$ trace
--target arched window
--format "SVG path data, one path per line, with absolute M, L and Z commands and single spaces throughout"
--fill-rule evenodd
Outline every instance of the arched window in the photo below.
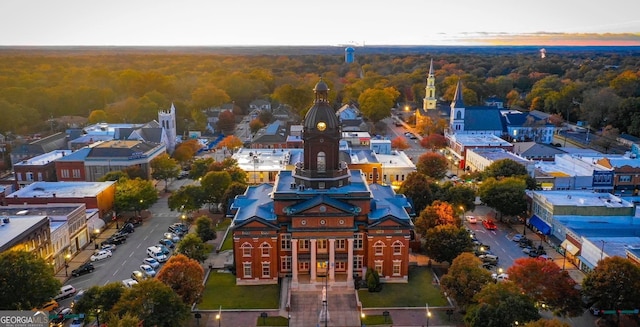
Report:
M 401 255 L 402 253 L 402 249 L 404 246 L 404 245 L 401 241 L 397 240 L 392 244 L 393 252 L 394 255 Z
M 264 257 L 268 257 L 270 254 L 270 249 L 271 247 L 269 243 L 265 242 L 260 245 L 261 252 L 261 256 Z
M 458 120 L 462 119 L 462 113 L 461 111 L 457 111 L 456 114 L 456 119 Z
M 323 152 L 319 152 L 317 155 L 317 168 L 318 172 L 325 172 L 326 170 L 326 154 Z
M 374 245 L 374 254 L 377 256 L 383 255 L 384 251 L 385 244 L 381 241 L 377 241 Z
M 251 247 L 253 246 L 249 243 L 246 242 L 242 244 L 240 248 L 242 249 L 242 253 L 243 257 L 251 257 L 251 251 L 253 247 Z

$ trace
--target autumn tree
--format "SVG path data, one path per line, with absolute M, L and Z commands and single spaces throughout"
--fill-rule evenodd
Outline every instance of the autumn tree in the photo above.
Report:
M 134 211 L 138 213 L 143 210 L 147 209 L 157 202 L 158 198 L 158 192 L 151 181 L 145 180 L 139 178 L 133 179 L 123 178 L 116 182 L 114 209 L 117 214 L 126 211 Z
M 207 84 L 193 90 L 191 94 L 191 105 L 193 109 L 199 110 L 218 107 L 222 105 L 231 101 L 231 99 L 227 93 L 223 90 L 219 88 L 212 84 Z
M 74 309 L 77 312 L 88 313 L 92 313 L 96 315 L 100 314 L 100 319 L 102 319 L 106 312 L 110 311 L 113 307 L 120 299 L 125 290 L 123 284 L 119 282 L 113 282 L 102 286 L 98 285 L 90 287 L 89 289 L 85 290 L 84 294 L 80 300 L 75 304 Z M 102 312 L 101 314 L 96 311 L 99 307 Z
M 499 211 L 501 215 L 514 216 L 520 214 L 526 210 L 527 206 L 525 190 L 526 188 L 526 183 L 521 179 L 514 177 L 509 177 L 499 180 L 490 178 L 482 182 L 479 188 L 479 194 L 483 201 L 489 206 L 494 208 Z
M 179 295 L 168 286 L 156 278 L 144 280 L 133 288 L 126 289 L 117 303 L 110 312 L 122 317 L 128 313 L 137 317 L 144 321 L 144 326 L 153 326 L 166 327 L 183 326 L 189 317 L 190 313 L 189 306 L 183 302 Z
M 489 283 L 479 292 L 474 296 L 474 302 L 476 303 L 471 305 L 465 314 L 464 319 L 466 326 L 475 327 L 506 327 L 513 326 L 516 321 L 522 324 L 540 319 L 540 314 L 533 301 L 528 295 L 522 293 L 518 287 L 513 283 L 509 282 L 503 283 Z
M 451 263 L 457 256 L 466 251 L 471 251 L 472 247 L 472 243 L 467 230 L 461 227 L 451 224 L 445 224 L 436 226 L 428 230 L 424 239 L 424 247 L 425 251 L 429 257 L 439 262 L 447 262 Z
M 103 110 L 92 110 L 88 118 L 88 122 L 91 124 L 94 124 L 102 122 L 107 122 L 107 113 Z
M 219 130 L 225 133 L 229 133 L 232 132 L 235 126 L 235 114 L 231 111 L 227 110 L 220 112 L 218 119 L 217 126 L 218 130 Z
M 30 310 L 34 308 L 40 308 L 41 305 L 47 302 L 57 294 L 61 286 L 60 281 L 54 277 L 54 273 L 52 267 L 44 259 L 37 256 L 30 252 L 15 250 L 8 250 L 0 253 L 0 307 L 4 310 Z
M 593 301 L 596 307 L 607 310 L 623 310 L 636 309 L 640 307 L 640 267 L 629 260 L 625 258 L 615 256 L 613 257 L 607 257 L 599 261 L 595 269 L 586 274 L 585 278 L 582 283 L 583 293 Z
M 284 104 L 291 106 L 297 113 L 303 115 L 305 110 L 312 105 L 313 101 L 313 94 L 309 91 L 313 87 L 303 87 L 301 86 L 297 87 L 290 84 L 284 84 L 275 88 L 273 95 L 272 93 L 273 98 Z
M 204 270 L 201 263 L 182 254 L 176 254 L 169 259 L 162 267 L 158 273 L 156 278 L 171 288 L 182 299 L 183 303 L 190 305 L 197 302 L 200 298 L 204 289 L 203 281 L 204 279 Z
M 395 88 L 389 87 L 382 89 L 367 89 L 363 92 L 362 92 L 358 98 L 358 102 L 360 105 L 360 109 L 364 116 L 371 120 L 375 124 L 381 120 L 390 116 L 391 110 L 400 94 Z
M 454 209 L 461 214 L 467 211 L 473 211 L 475 208 L 475 196 L 476 192 L 469 186 L 465 184 L 461 184 L 445 183 L 443 187 L 443 192 L 444 198 L 443 200 L 451 204 Z
M 487 284 L 492 281 L 491 273 L 485 269 L 481 268 L 482 261 L 470 252 L 463 252 L 453 260 L 446 274 L 441 279 L 441 285 L 444 291 L 455 300 L 458 306 L 464 311 L 469 304 L 473 303 L 473 296 L 477 293 Z
M 420 142 L 420 144 L 423 148 L 428 149 L 434 151 L 445 148 L 447 146 L 447 142 L 446 138 L 442 135 L 437 133 L 432 133 L 427 136 L 424 137 Z
M 176 252 L 184 255 L 199 262 L 204 262 L 207 258 L 209 254 L 212 250 L 212 246 L 210 244 L 204 243 L 200 237 L 193 233 L 188 233 L 177 245 Z
M 98 179 L 100 182 L 109 181 L 117 181 L 121 179 L 122 178 L 130 178 L 127 173 L 121 170 L 116 170 L 118 171 L 111 171 L 107 173 Z
M 460 218 L 455 216 L 453 208 L 449 203 L 437 200 L 421 211 L 419 216 L 415 222 L 415 228 L 417 233 L 424 236 L 431 229 L 437 226 L 450 224 L 458 227 L 461 223 Z
M 187 162 L 193 158 L 202 147 L 199 141 L 194 139 L 190 139 L 182 142 L 178 144 L 172 155 L 172 157 L 180 163 L 183 164 Z
M 251 133 L 254 134 L 266 125 L 262 122 L 262 121 L 256 118 L 250 121 L 249 126 Z
M 421 173 L 434 179 L 437 180 L 443 179 L 447 171 L 448 164 L 447 159 L 443 156 L 437 153 L 431 152 L 427 152 L 420 156 L 416 165 L 417 172 Z
M 228 150 L 233 152 L 234 150 L 242 147 L 244 143 L 241 139 L 234 135 L 229 135 L 224 138 L 220 141 L 216 147 L 218 149 L 226 148 Z
M 398 150 L 404 150 L 410 147 L 410 146 L 407 141 L 406 138 L 399 136 L 400 137 L 396 137 L 391 140 L 391 147 Z
M 173 178 L 177 178 L 180 172 L 180 167 L 177 161 L 169 156 L 168 154 L 164 153 L 154 158 L 153 158 L 149 164 L 152 171 L 152 177 L 157 180 L 162 180 L 165 182 L 164 191 L 167 192 L 168 188 L 168 180 Z
M 603 149 L 605 154 L 609 152 L 607 151 L 617 143 L 617 139 L 619 136 L 619 130 L 611 125 L 606 125 L 608 126 L 603 127 L 600 137 L 595 138 L 593 143 Z
M 575 281 L 569 276 L 567 271 L 560 269 L 553 261 L 547 260 L 541 260 L 537 258 L 517 258 L 514 263 L 507 271 L 510 280 L 520 287 L 522 291 L 530 296 L 538 302 L 545 303 L 555 314 L 575 316 L 582 314 L 580 291 L 576 287 Z
M 142 321 L 137 317 L 130 313 L 126 313 L 121 317 L 116 314 L 110 313 L 106 315 L 106 320 L 100 320 L 102 321 L 106 321 L 106 325 L 110 327 L 137 327 L 141 326 Z
M 200 237 L 202 241 L 206 242 L 210 240 L 216 239 L 216 232 L 211 219 L 207 216 L 203 215 L 196 219 L 196 234 Z
M 405 179 L 397 193 L 404 194 L 408 198 L 412 200 L 415 213 L 420 213 L 424 208 L 432 203 L 434 199 L 429 184 L 432 182 L 424 175 L 417 172 L 411 172 Z

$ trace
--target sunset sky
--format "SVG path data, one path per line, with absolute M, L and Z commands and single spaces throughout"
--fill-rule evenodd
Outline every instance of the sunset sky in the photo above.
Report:
M 453 0 L 445 1 L 411 0 L 382 1 L 344 0 L 308 1 L 298 0 L 186 0 L 182 1 L 150 0 L 116 0 L 102 1 L 80 0 L 1 0 L 0 5 L 2 16 L 0 23 L 0 46 L 32 45 L 197 46 L 232 45 L 336 45 L 340 44 L 369 45 L 403 45 L 464 44 L 473 39 L 515 34 L 548 33 L 635 33 L 630 38 L 640 45 L 640 1 L 624 0 L 611 0 L 603 2 L 589 2 L 574 0 L 549 0 L 527 1 L 501 0 Z

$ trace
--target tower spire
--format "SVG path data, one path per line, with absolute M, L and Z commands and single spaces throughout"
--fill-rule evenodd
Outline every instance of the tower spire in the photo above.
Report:
M 457 83 L 456 89 L 452 103 L 452 107 L 455 108 L 465 108 L 462 93 L 462 84 L 460 78 Z

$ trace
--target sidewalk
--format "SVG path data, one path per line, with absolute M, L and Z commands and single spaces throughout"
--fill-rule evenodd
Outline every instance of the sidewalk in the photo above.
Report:
M 68 268 L 63 268 L 56 272 L 55 277 L 59 280 L 64 284 L 72 277 L 71 272 L 90 260 L 91 255 L 93 254 L 96 248 L 94 244 L 99 244 L 107 239 L 117 232 L 116 226 L 115 222 L 109 222 L 98 236 L 98 237 L 86 245 L 85 248 L 80 251 L 74 255 L 68 263 Z

